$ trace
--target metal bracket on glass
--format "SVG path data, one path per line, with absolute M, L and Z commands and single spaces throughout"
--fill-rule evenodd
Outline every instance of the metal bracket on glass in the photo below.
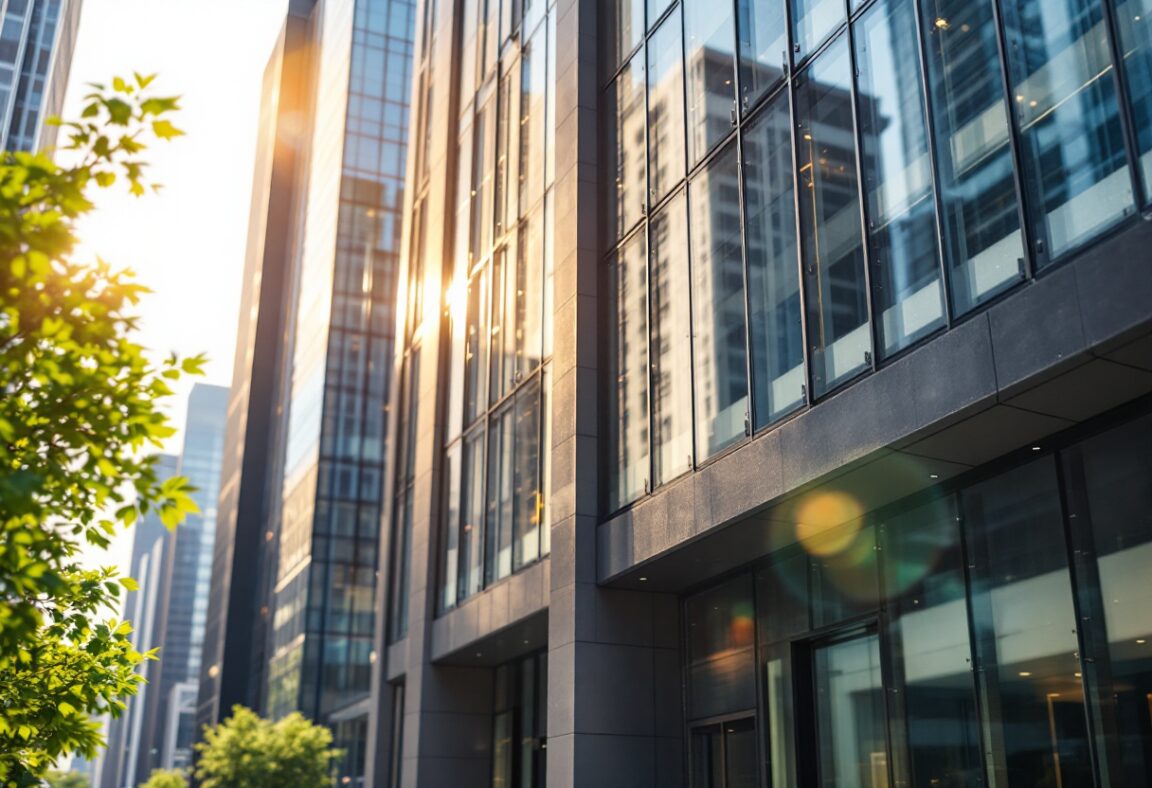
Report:
M 746 411 L 744 419 L 744 433 L 747 437 L 751 435 L 751 422 L 750 415 Z
M 870 366 L 872 365 L 872 353 L 869 351 L 864 351 L 864 361 L 865 365 Z

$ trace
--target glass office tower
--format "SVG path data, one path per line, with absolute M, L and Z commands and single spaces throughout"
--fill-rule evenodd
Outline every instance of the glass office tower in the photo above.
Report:
M 53 147 L 56 139 L 56 127 L 44 123 L 49 118 L 58 115 L 62 108 L 83 0 L 8 0 L 0 5 L 0 150 L 34 150 Z
M 1143 578 L 1152 501 L 1152 194 L 1149 190 L 1150 7 L 1129 0 L 426 0 L 419 2 L 398 337 L 385 544 L 377 637 L 369 780 L 387 786 L 794 786 L 1073 785 L 1144 786 L 1152 783 L 1152 601 Z

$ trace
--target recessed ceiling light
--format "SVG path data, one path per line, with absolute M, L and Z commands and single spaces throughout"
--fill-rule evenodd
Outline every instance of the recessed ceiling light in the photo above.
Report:
M 1032 675 L 1031 672 L 1027 671 L 1020 671 L 1018 675 L 1021 677 L 1029 677 Z
M 1033 451 L 1040 451 L 1042 447 L 1038 446 L 1032 446 L 1031 449 Z
M 645 576 L 642 576 L 638 578 L 640 582 L 645 582 L 649 579 Z
M 929 478 L 934 480 L 939 478 L 939 474 L 935 473 L 931 473 L 930 475 L 929 473 Z

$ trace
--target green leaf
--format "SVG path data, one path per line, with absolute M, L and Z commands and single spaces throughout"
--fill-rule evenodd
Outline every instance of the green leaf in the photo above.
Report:
M 168 120 L 161 119 L 152 122 L 153 131 L 160 139 L 170 139 L 184 135 L 183 131 L 177 128 Z
M 119 582 L 123 587 L 129 591 L 134 592 L 139 590 L 139 586 L 136 580 L 130 577 L 119 578 Z

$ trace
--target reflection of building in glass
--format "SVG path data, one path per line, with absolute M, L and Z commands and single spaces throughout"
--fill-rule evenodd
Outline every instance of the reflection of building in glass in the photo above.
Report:
M 230 702 L 247 702 L 275 717 L 296 710 L 331 726 L 339 737 L 364 735 L 375 613 L 377 550 L 382 506 L 396 273 L 406 147 L 413 5 L 412 0 L 326 0 L 294 3 L 266 76 L 262 148 L 255 185 L 245 315 L 238 355 L 232 439 L 242 448 L 233 458 L 226 492 L 232 555 L 222 551 L 216 568 L 226 597 L 214 609 L 213 661 L 203 676 L 202 713 L 220 718 Z M 346 750 L 341 779 L 360 779 L 364 743 L 337 738 L 336 745 Z M 264 680 L 244 678 L 252 663 L 258 663 Z M 257 577 L 244 578 L 248 560 L 257 563 Z
M 46 123 L 46 119 L 60 115 L 81 14 L 82 0 L 10 0 L 0 5 L 0 150 L 37 150 L 55 145 L 57 128 Z
M 397 356 L 395 474 L 381 574 L 389 574 L 388 633 L 378 634 L 367 762 L 372 782 L 390 785 L 516 785 L 797 785 L 1148 784 L 1152 778 L 1152 615 L 1139 567 L 1152 533 L 1138 513 L 1152 508 L 1149 399 L 1152 394 L 1152 285 L 1143 251 L 1152 233 L 1134 214 L 1152 206 L 1140 173 L 1147 30 L 1117 15 L 1133 3 L 1080 0 L 621 0 L 608 14 L 590 0 L 425 4 L 416 51 L 416 106 L 403 274 L 407 298 Z M 538 291 L 544 304 L 543 363 L 516 363 L 522 313 Z M 556 71 L 544 77 L 545 129 L 531 132 L 537 72 L 522 59 L 542 37 Z M 533 216 L 543 194 L 544 286 L 507 271 L 536 258 Z M 530 175 L 537 148 L 508 152 L 514 139 L 544 142 L 544 183 Z M 542 695 L 548 710 L 544 726 L 532 715 Z M 1123 52 L 1126 82 L 1111 64 Z

